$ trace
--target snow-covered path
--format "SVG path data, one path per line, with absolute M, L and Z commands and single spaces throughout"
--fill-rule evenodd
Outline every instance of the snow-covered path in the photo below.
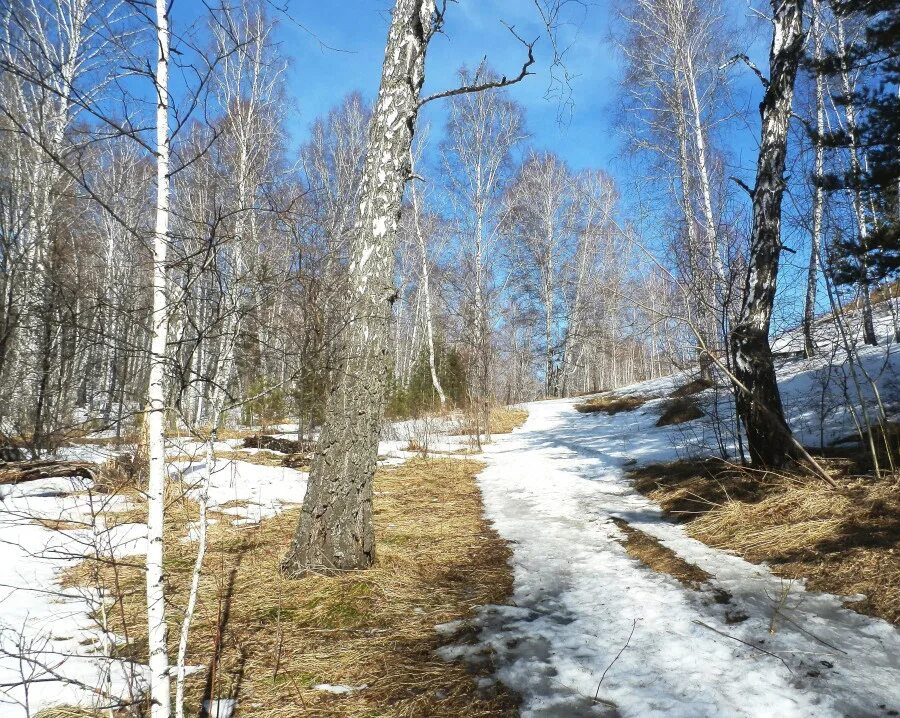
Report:
M 656 460 L 671 453 L 671 434 L 653 427 L 653 401 L 640 410 L 615 416 L 578 414 L 569 400 L 531 403 L 529 420 L 519 431 L 499 439 L 485 452 L 489 466 L 480 476 L 486 511 L 499 533 L 513 543 L 515 583 L 513 607 L 490 607 L 482 613 L 482 639 L 493 648 L 499 677 L 523 695 L 523 716 L 564 717 L 607 715 L 638 716 L 887 716 L 900 709 L 900 638 L 894 626 L 844 609 L 839 599 L 791 585 L 775 635 L 769 633 L 770 619 L 786 584 L 767 570 L 688 538 L 680 527 L 664 522 L 655 504 L 632 490 L 620 467 L 627 459 Z M 622 518 L 714 576 L 708 589 L 691 591 L 669 576 L 653 572 L 626 554 L 612 517 Z M 732 594 L 729 603 L 717 603 L 714 587 Z M 747 614 L 747 619 L 734 624 L 735 614 Z

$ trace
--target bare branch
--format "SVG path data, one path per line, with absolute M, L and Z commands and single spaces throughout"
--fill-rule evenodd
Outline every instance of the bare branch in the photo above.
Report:
M 528 76 L 534 74 L 529 69 L 535 62 L 533 51 L 534 46 L 539 38 L 529 42 L 523 39 L 515 30 L 514 26 L 505 25 L 515 38 L 524 45 L 527 50 L 527 58 L 517 76 L 511 79 L 504 75 L 498 80 L 480 83 L 476 82 L 449 90 L 442 91 L 428 96 L 420 100 L 418 104 L 419 108 L 434 100 L 465 94 L 481 92 L 486 90 L 506 87 L 518 83 Z
M 720 70 L 724 70 L 738 62 L 742 62 L 753 71 L 760 81 L 764 88 L 768 89 L 770 83 L 760 70 L 746 54 L 739 53 L 720 66 Z

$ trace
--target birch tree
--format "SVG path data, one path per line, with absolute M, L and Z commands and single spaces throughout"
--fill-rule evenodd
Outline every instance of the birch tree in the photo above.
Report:
M 808 268 L 803 320 L 804 347 L 807 358 L 815 356 L 816 348 L 812 331 L 815 313 L 818 278 L 818 266 L 821 243 L 824 202 L 824 174 L 825 96 L 825 80 L 820 64 L 824 58 L 824 33 L 821 0 L 811 0 L 811 28 L 813 43 L 815 118 L 813 178 L 813 195 L 810 256 Z
M 503 209 L 503 189 L 513 172 L 512 153 L 526 135 L 522 108 L 500 92 L 493 91 L 454 97 L 450 103 L 446 139 L 441 148 L 446 181 L 453 208 L 452 216 L 460 242 L 461 266 L 466 267 L 461 289 L 464 304 L 472 308 L 468 340 L 473 356 L 470 382 L 474 391 L 479 430 L 490 436 L 489 413 L 491 382 L 491 320 L 492 304 L 497 282 L 497 263 L 502 235 L 500 231 Z M 496 80 L 497 74 L 484 63 L 473 73 L 464 69 L 459 72 L 462 83 Z
M 351 245 L 348 305 L 350 309 L 341 342 L 344 357 L 327 399 L 325 415 L 296 534 L 282 566 L 288 575 L 298 576 L 310 570 L 327 573 L 370 566 L 374 558 L 374 532 L 372 522 L 372 480 L 374 475 L 388 367 L 388 333 L 390 313 L 398 292 L 393 283 L 397 231 L 405 184 L 410 174 L 410 155 L 417 116 L 423 103 L 449 95 L 477 92 L 523 80 L 533 60 L 531 44 L 527 46 L 529 56 L 519 75 L 508 80 L 476 83 L 421 98 L 425 75 L 425 58 L 429 42 L 443 24 L 443 13 L 432 0 L 396 0 L 387 40 L 380 87 L 370 126 L 358 216 Z
M 153 241 L 152 284 L 153 296 L 151 322 L 150 367 L 147 397 L 146 429 L 148 462 L 147 500 L 148 504 L 146 570 L 146 585 L 151 712 L 152 718 L 169 718 L 171 707 L 163 558 L 166 468 L 164 439 L 166 358 L 169 311 L 167 295 L 166 255 L 168 247 L 169 215 L 169 170 L 170 148 L 169 115 L 169 7 L 166 0 L 156 0 L 156 33 L 158 52 L 154 81 L 157 104 L 156 113 L 156 202 Z
M 559 319 L 563 273 L 575 255 L 575 224 L 577 211 L 574 178 L 566 165 L 554 155 L 533 153 L 525 162 L 509 191 L 509 216 L 507 222 L 516 243 L 517 262 L 514 270 L 527 293 L 532 294 L 540 306 L 543 316 L 544 396 L 549 397 L 557 393 L 558 355 L 561 348 L 559 336 Z
M 724 205 L 727 200 L 719 155 L 711 142 L 713 131 L 731 118 L 726 108 L 730 82 L 720 69 L 736 51 L 728 23 L 726 7 L 717 2 L 698 2 L 694 0 L 631 0 L 618 6 L 623 28 L 617 43 L 625 59 L 624 95 L 625 127 L 632 145 L 651 160 L 659 182 L 669 191 L 676 209 L 675 248 L 681 274 L 692 287 L 698 318 L 691 318 L 703 328 L 703 345 L 717 352 L 724 344 L 724 328 L 727 322 L 728 244 L 722 230 Z M 711 366 L 710 358 L 700 351 L 701 367 Z
M 733 371 L 738 384 L 737 409 L 746 431 L 751 459 L 760 465 L 777 467 L 783 465 L 794 451 L 790 431 L 784 416 L 769 340 L 769 333 L 774 303 L 781 246 L 781 207 L 785 186 L 784 171 L 794 86 L 804 42 L 803 19 L 803 0 L 772 0 L 773 35 L 769 56 L 770 77 L 764 82 L 765 92 L 760 108 L 761 134 L 755 185 L 752 191 L 752 226 L 750 240 L 749 263 L 740 313 L 732 329 L 730 342 L 734 361 Z

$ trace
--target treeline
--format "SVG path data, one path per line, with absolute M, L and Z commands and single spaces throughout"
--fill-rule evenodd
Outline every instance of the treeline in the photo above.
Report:
M 287 141 L 286 60 L 277 53 L 271 7 L 250 0 L 220 6 L 174 38 L 173 68 L 184 78 L 169 94 L 172 106 L 165 304 L 168 326 L 165 356 L 167 423 L 178 427 L 292 418 L 308 433 L 320 424 L 331 375 L 346 350 L 337 338 L 345 320 L 350 238 L 357 225 L 371 108 L 360 93 L 351 94 L 312 125 L 306 143 L 294 150 Z M 39 451 L 85 431 L 131 432 L 146 402 L 152 355 L 155 170 L 153 77 L 141 69 L 153 51 L 149 29 L 129 5 L 111 0 L 73 0 L 50 5 L 15 1 L 3 12 L 0 48 L 0 290 L 0 428 L 5 436 Z M 525 111 L 502 89 L 450 98 L 446 123 L 415 147 L 417 179 L 408 184 L 396 260 L 390 411 L 399 415 L 447 406 L 470 407 L 607 388 L 668 371 L 680 351 L 674 326 L 627 302 L 629 293 L 667 302 L 663 273 L 636 272 L 635 252 L 620 219 L 615 181 L 602 170 L 575 172 L 555 155 L 530 149 Z M 497 77 L 484 65 L 459 72 L 463 84 Z

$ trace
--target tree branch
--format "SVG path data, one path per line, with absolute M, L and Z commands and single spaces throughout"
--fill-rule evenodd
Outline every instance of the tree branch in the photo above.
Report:
M 738 62 L 742 62 L 754 72 L 766 90 L 770 84 L 768 79 L 764 76 L 760 70 L 746 54 L 740 53 L 735 55 L 722 65 L 718 69 L 723 70 Z
M 533 51 L 534 46 L 538 38 L 530 42 L 523 39 L 515 30 L 514 26 L 506 25 L 515 38 L 527 48 L 527 58 L 517 76 L 509 80 L 504 74 L 501 79 L 480 83 L 474 83 L 443 91 L 427 96 L 419 101 L 418 108 L 434 100 L 465 94 L 481 92 L 490 89 L 502 88 L 519 82 L 529 75 L 535 74 L 528 70 L 535 62 Z
M 746 192 L 752 200 L 753 196 L 754 198 L 755 190 L 751 188 L 743 181 L 737 177 L 733 176 L 728 177 Z

